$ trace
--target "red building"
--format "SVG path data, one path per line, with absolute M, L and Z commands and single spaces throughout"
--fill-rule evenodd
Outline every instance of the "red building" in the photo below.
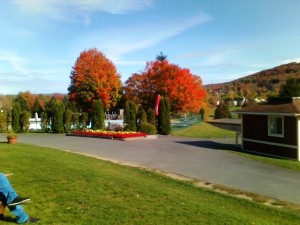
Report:
M 261 105 L 251 105 L 235 112 L 241 115 L 242 123 L 242 148 L 246 151 L 250 151 L 262 154 L 282 157 L 294 159 L 300 161 L 300 97 L 292 97 L 288 98 L 275 98 L 269 99 L 268 103 Z

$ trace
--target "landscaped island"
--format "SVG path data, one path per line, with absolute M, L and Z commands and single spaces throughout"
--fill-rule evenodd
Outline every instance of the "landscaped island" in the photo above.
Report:
M 143 132 L 123 131 L 116 131 L 98 130 L 85 130 L 81 131 L 75 131 L 68 135 L 76 136 L 93 137 L 112 139 L 117 139 L 124 140 L 130 138 L 134 138 L 145 137 L 149 134 L 147 134 Z

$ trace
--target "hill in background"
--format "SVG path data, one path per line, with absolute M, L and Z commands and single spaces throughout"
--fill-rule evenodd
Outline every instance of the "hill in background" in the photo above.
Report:
M 238 98 L 246 97 L 247 99 L 264 98 L 271 96 L 276 96 L 279 94 L 280 86 L 285 83 L 287 79 L 292 78 L 300 78 L 300 63 L 293 62 L 275 67 L 271 69 L 264 70 L 260 72 L 237 79 L 230 82 L 215 84 L 205 85 L 208 92 L 211 96 L 217 97 L 221 97 L 224 99 L 230 99 L 232 100 Z

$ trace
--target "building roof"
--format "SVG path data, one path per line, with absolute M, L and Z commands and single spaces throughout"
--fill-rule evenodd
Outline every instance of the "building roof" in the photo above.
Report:
M 300 97 L 291 97 L 287 98 L 275 98 L 269 99 L 268 103 L 265 104 L 251 105 L 248 106 L 239 110 L 235 111 L 235 113 L 240 114 L 263 114 L 267 115 L 274 114 L 282 114 L 292 116 L 300 116 Z

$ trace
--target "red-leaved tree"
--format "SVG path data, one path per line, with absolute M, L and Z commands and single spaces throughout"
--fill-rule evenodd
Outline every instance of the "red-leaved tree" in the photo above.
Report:
M 146 109 L 154 107 L 156 97 L 158 94 L 168 97 L 170 105 L 171 112 L 182 113 L 191 112 L 198 113 L 203 104 L 206 93 L 205 88 L 204 88 L 200 77 L 192 74 L 189 69 L 181 68 L 177 65 L 169 63 L 167 59 L 152 61 L 147 63 L 144 72 L 139 74 L 135 73 L 125 82 L 124 89 L 126 99 L 132 100 L 138 105 L 142 105 Z
M 92 107 L 93 101 L 101 99 L 106 110 L 108 110 L 115 105 L 120 97 L 119 91 L 121 87 L 121 82 L 115 66 L 110 60 L 106 58 L 104 54 L 99 51 L 95 48 L 86 50 L 81 53 L 76 62 L 70 75 L 71 83 L 68 89 L 70 98 L 71 101 L 75 101 L 78 107 L 86 111 L 90 111 Z

